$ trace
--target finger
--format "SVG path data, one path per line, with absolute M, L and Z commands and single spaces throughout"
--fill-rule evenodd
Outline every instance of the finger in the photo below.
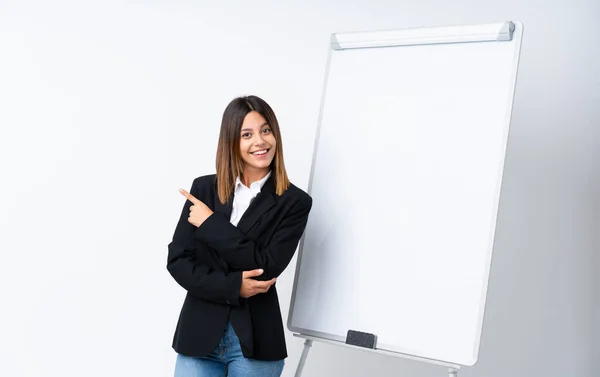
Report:
M 268 291 L 268 287 L 256 287 L 252 290 L 256 293 L 254 294 L 262 293 L 266 293 Z
M 270 281 L 257 281 L 254 286 L 254 287 L 262 290 L 263 289 L 268 289 L 272 284 L 272 282 Z
M 198 204 L 200 203 L 200 200 L 199 200 L 185 190 L 180 188 L 179 190 L 182 195 L 184 196 L 193 203 L 197 205 Z
M 256 270 L 244 271 L 243 274 L 243 278 L 249 278 L 258 276 L 262 274 L 264 270 L 260 269 L 254 269 Z

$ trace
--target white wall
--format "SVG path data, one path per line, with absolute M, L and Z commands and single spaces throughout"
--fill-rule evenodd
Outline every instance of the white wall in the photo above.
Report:
M 600 265 L 600 253 L 598 250 L 598 246 L 594 249 L 594 262 L 590 265 L 594 279 L 594 284 L 592 291 L 594 306 L 592 317 L 592 325 L 593 329 L 592 334 L 592 369 L 596 375 L 600 370 L 600 321 L 597 319 L 600 318 L 600 275 L 598 272 Z M 600 223 L 598 215 L 596 218 L 596 224 Z M 596 242 L 596 245 L 600 244 L 600 242 Z
M 594 168 L 593 169 L 594 175 L 590 177 L 589 183 L 594 193 L 590 207 L 591 226 L 588 231 L 592 234 L 593 242 L 590 252 L 591 254 L 591 262 L 589 268 L 592 284 L 591 295 L 592 311 L 590 320 L 591 322 L 591 335 L 592 339 L 591 356 L 591 368 L 594 376 L 600 375 L 600 234 L 598 231 L 600 227 L 600 176 L 597 171 L 600 171 L 600 149 L 597 144 L 599 140 L 598 133 L 600 133 L 597 128 L 599 123 L 598 118 L 600 115 L 600 109 L 596 106 L 595 110 L 596 118 L 596 147 L 593 153 Z M 596 90 L 600 88 L 600 79 L 597 75 L 596 80 Z M 600 103 L 600 94 L 596 93 L 596 103 Z
M 591 343 L 590 355 L 591 353 L 590 367 L 594 375 L 598 375 L 600 372 L 600 325 L 598 321 L 600 314 L 600 277 L 598 277 L 598 267 L 600 262 L 600 258 L 598 256 L 598 242 L 596 242 L 594 254 L 590 268 L 592 276 L 592 284 L 591 295 L 593 296 L 591 300 L 592 304 L 591 317 L 590 321 L 591 323 Z
M 388 1 L 378 0 L 286 2 L 196 2 L 140 1 L 133 3 L 107 1 L 97 2 L 0 2 L 0 251 L 0 376 L 171 376 L 175 356 L 169 345 L 184 293 L 165 270 L 166 250 L 183 201 L 176 189 L 189 186 L 195 176 L 212 172 L 221 110 L 235 95 L 255 93 L 273 104 L 282 125 L 287 166 L 292 180 L 303 189 L 307 185 L 330 32 L 515 20 L 524 22 L 525 31 L 487 307 L 479 364 L 460 372 L 465 376 L 503 376 L 588 377 L 600 375 L 599 352 L 591 354 L 600 332 L 593 318 L 598 318 L 598 276 L 599 174 L 600 74 L 600 4 L 595 0 L 547 1 L 526 0 L 490 1 Z M 305 376 L 432 376 L 446 373 L 443 368 L 315 344 L 306 363 Z M 287 317 L 294 267 L 293 263 L 278 283 L 283 313 Z M 289 335 L 286 376 L 292 376 L 302 348 L 302 341 Z

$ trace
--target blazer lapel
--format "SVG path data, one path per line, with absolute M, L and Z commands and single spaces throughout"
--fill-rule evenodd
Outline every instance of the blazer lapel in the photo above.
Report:
M 273 176 L 272 174 L 267 180 L 263 186 L 260 193 L 255 197 L 248 208 L 243 215 L 238 224 L 238 228 L 245 234 L 253 227 L 261 216 L 272 208 L 276 204 L 275 193 L 275 186 Z

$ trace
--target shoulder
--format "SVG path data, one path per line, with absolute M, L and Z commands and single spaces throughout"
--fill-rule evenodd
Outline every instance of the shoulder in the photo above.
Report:
M 194 179 L 193 184 L 196 187 L 200 187 L 200 188 L 213 186 L 216 185 L 216 174 L 208 174 L 210 175 L 206 175 L 200 176 Z
M 309 209 L 309 211 L 312 206 L 312 197 L 308 193 L 296 186 L 291 182 L 290 185 L 286 191 L 281 195 L 281 200 L 289 201 L 291 205 L 301 208 Z
M 205 201 L 212 197 L 214 195 L 216 188 L 216 174 L 210 174 L 197 177 L 193 180 L 192 187 L 190 193 L 200 200 Z

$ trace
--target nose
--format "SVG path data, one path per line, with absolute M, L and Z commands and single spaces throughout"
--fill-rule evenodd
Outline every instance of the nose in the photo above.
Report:
M 256 140 L 255 141 L 256 145 L 261 146 L 265 144 L 264 137 L 264 135 L 260 132 L 256 134 L 257 136 Z

